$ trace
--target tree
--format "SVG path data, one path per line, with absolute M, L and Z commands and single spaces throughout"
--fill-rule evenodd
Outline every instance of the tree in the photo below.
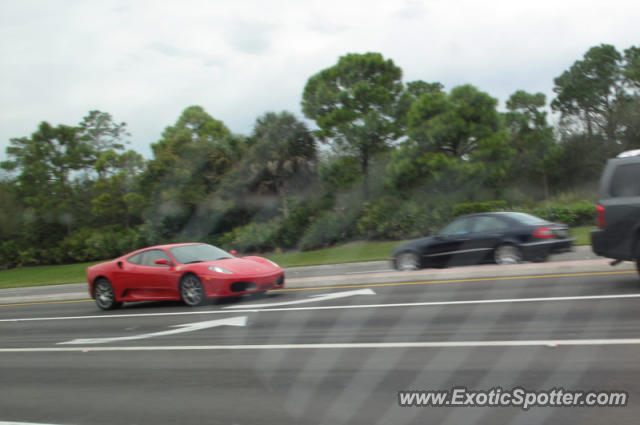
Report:
M 553 136 L 553 128 L 547 124 L 547 114 L 543 109 L 546 105 L 546 96 L 542 93 L 530 94 L 520 89 L 510 97 L 506 104 L 508 111 L 505 115 L 507 125 L 510 131 L 510 138 L 511 146 L 515 151 L 513 178 L 522 182 L 537 181 L 541 178 L 544 197 L 549 198 L 549 188 L 548 175 L 550 163 L 557 154 L 558 149 Z
M 151 145 L 154 157 L 148 164 L 148 171 L 145 179 L 147 187 L 153 187 L 162 198 L 179 200 L 184 204 L 193 206 L 202 200 L 205 195 L 213 191 L 221 175 L 227 171 L 232 161 L 228 156 L 234 153 L 229 152 L 223 140 L 232 134 L 223 123 L 215 119 L 205 112 L 201 106 L 192 106 L 185 109 L 175 124 L 166 128 L 162 135 L 162 139 Z
M 628 97 L 623 76 L 623 58 L 613 45 L 602 44 L 591 48 L 586 52 L 582 60 L 578 60 L 566 71 L 560 76 L 554 79 L 555 86 L 553 90 L 557 95 L 551 104 L 553 110 L 561 113 L 563 120 L 572 119 L 585 127 L 589 138 L 598 132 L 604 134 L 609 143 L 614 143 L 617 139 L 620 124 L 618 118 L 619 109 Z
M 160 238 L 170 238 L 183 231 L 192 218 L 199 222 L 189 230 L 189 236 L 200 236 L 213 220 L 209 218 L 206 224 L 206 214 L 210 211 L 206 205 L 212 195 L 216 193 L 225 175 L 238 161 L 247 148 L 245 139 L 231 134 L 228 128 L 220 121 L 213 118 L 200 106 L 192 106 L 185 109 L 174 125 L 166 128 L 162 135 L 162 139 L 152 145 L 153 159 L 148 162 L 147 169 L 141 178 L 142 184 L 151 201 L 151 206 L 148 210 L 147 218 Z M 204 212 L 199 212 L 201 205 L 205 205 Z
M 288 197 L 294 192 L 303 189 L 310 181 L 315 169 L 317 159 L 315 141 L 307 126 L 292 114 L 288 112 L 275 113 L 270 112 L 257 119 L 251 138 L 253 146 L 247 161 L 253 175 L 251 185 L 254 191 L 276 193 L 280 199 L 284 216 L 289 217 Z
M 19 199 L 31 212 L 30 239 L 38 242 L 49 241 L 70 230 L 75 214 L 69 207 L 73 194 L 71 186 L 71 173 L 85 168 L 90 161 L 91 150 L 77 135 L 77 128 L 63 125 L 54 127 L 43 121 L 36 132 L 29 137 L 11 139 L 7 152 L 9 159 L 1 164 L 2 168 L 17 173 L 15 190 Z
M 390 143 L 398 138 L 399 132 L 395 121 L 397 104 L 402 91 L 402 71 L 390 59 L 386 61 L 380 53 L 367 53 L 363 54 L 350 54 L 340 57 L 337 64 L 314 75 L 308 80 L 303 93 L 302 108 L 306 117 L 314 120 L 319 128 L 317 134 L 322 141 L 328 141 L 335 147 L 357 157 L 360 163 L 360 168 L 365 180 L 363 186 L 364 194 L 368 197 L 368 179 L 369 163 L 374 156 L 388 149 Z
M 444 87 L 440 82 L 429 83 L 419 80 L 416 81 L 408 82 L 404 90 L 399 99 L 396 111 L 396 124 L 398 125 L 400 134 L 405 135 L 407 130 L 407 119 L 408 113 L 412 105 L 424 94 L 439 93 L 443 92 Z
M 407 131 L 410 138 L 394 153 L 387 169 L 391 185 L 398 190 L 426 185 L 437 191 L 454 191 L 466 186 L 470 187 L 485 186 L 494 191 L 499 191 L 504 182 L 510 150 L 506 133 L 496 108 L 497 100 L 469 85 L 454 87 L 449 94 L 439 91 L 428 92 L 421 95 L 412 105 L 407 115 Z
M 625 61 L 623 73 L 627 83 L 637 89 L 640 89 L 640 47 L 633 46 L 625 50 L 624 55 L 624 59 Z
M 94 152 L 96 159 L 102 153 L 108 150 L 115 150 L 113 151 L 123 150 L 128 141 L 124 140 L 131 135 L 126 130 L 126 122 L 116 123 L 110 114 L 96 110 L 92 110 L 83 119 L 78 127 L 78 137 L 89 145 Z
M 408 114 L 408 133 L 411 138 L 426 149 L 435 152 L 441 152 L 457 158 L 468 158 L 474 152 L 483 147 L 492 136 L 501 129 L 500 117 L 496 109 L 497 100 L 469 85 L 454 87 L 448 95 L 442 92 L 425 93 L 413 104 Z
M 99 225 L 119 224 L 129 228 L 135 221 L 140 222 L 143 208 L 146 204 L 146 198 L 139 192 L 138 183 L 138 178 L 144 169 L 145 161 L 141 155 L 132 150 L 119 154 L 112 150 L 108 150 L 101 155 L 96 162 L 95 167 L 101 177 L 95 183 L 93 187 L 94 196 L 91 202 L 91 211 L 96 221 Z

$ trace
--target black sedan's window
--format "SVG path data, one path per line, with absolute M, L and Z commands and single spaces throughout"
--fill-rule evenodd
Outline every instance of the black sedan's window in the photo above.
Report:
M 538 217 L 529 214 L 513 212 L 514 213 L 506 213 L 505 215 L 510 218 L 515 220 L 521 224 L 530 225 L 539 225 L 543 224 L 548 223 L 547 221 Z
M 450 236 L 469 233 L 471 230 L 471 218 L 462 218 L 452 222 L 443 228 L 438 234 L 441 236 Z
M 509 226 L 504 221 L 496 217 L 490 216 L 485 216 L 481 217 L 477 217 L 473 228 L 473 232 L 492 232 L 505 230 Z

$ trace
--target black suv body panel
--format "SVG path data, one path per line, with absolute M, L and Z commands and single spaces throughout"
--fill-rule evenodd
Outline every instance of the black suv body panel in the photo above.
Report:
M 591 232 L 591 242 L 594 253 L 600 256 L 621 260 L 634 260 L 638 258 L 638 244 L 640 240 L 640 156 L 610 159 L 602 175 L 598 203 L 604 210 L 604 227 Z

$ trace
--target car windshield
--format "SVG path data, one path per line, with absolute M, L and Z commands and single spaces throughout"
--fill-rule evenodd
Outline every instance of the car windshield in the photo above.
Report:
M 233 256 L 227 252 L 214 246 L 206 244 L 198 244 L 194 245 L 186 245 L 170 248 L 169 250 L 178 263 L 185 264 L 199 262 L 218 260 L 228 258 L 233 258 Z
M 548 223 L 548 221 L 538 217 L 529 214 L 523 213 L 519 213 L 515 212 L 513 213 L 508 213 L 507 216 L 517 221 L 522 224 L 529 225 L 535 225 Z

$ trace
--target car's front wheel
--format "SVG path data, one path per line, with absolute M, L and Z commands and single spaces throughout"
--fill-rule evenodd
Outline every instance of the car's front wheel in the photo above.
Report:
M 118 308 L 123 304 L 116 301 L 115 294 L 114 290 L 109 280 L 105 278 L 100 278 L 95 281 L 94 286 L 94 295 L 95 301 L 98 307 L 104 310 L 110 310 Z
M 189 306 L 198 306 L 203 304 L 206 300 L 206 296 L 203 285 L 198 277 L 192 274 L 188 274 L 183 277 L 180 282 L 180 294 L 183 302 Z
M 522 255 L 519 248 L 513 245 L 509 244 L 504 244 L 497 247 L 494 252 L 494 260 L 496 264 L 504 265 L 511 264 L 519 264 L 522 260 Z
M 418 254 L 410 251 L 406 251 L 399 254 L 396 259 L 396 269 L 404 271 L 412 270 L 416 270 L 420 268 L 420 260 Z

